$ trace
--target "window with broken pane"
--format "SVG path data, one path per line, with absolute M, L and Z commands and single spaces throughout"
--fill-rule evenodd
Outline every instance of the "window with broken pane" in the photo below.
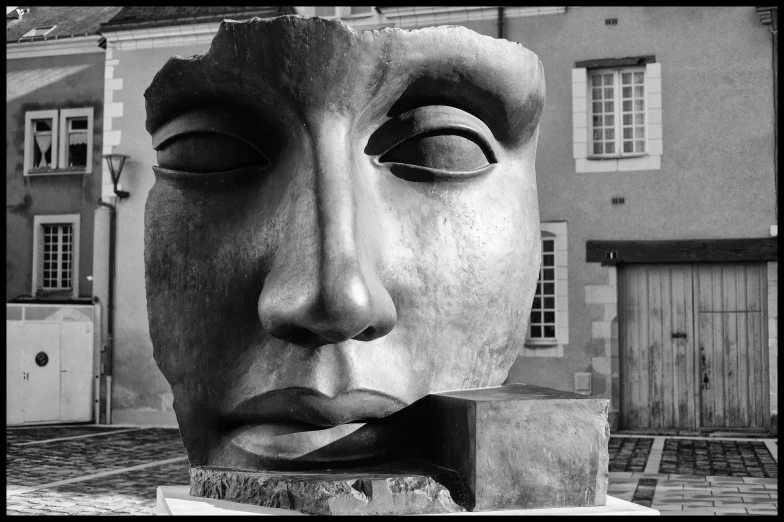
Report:
M 89 130 L 87 117 L 80 117 L 76 118 L 71 118 L 67 119 L 67 133 L 65 147 L 66 145 L 66 166 L 71 167 L 83 167 L 87 165 L 87 158 L 88 134 Z
M 53 119 L 37 119 L 32 121 L 33 136 L 32 145 L 33 149 L 32 162 L 33 160 L 32 168 L 43 169 L 51 168 L 53 155 Z

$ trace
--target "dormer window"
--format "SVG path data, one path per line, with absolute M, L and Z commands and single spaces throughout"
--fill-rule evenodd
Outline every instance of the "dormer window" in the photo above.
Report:
M 22 38 L 31 38 L 45 36 L 52 32 L 57 26 L 55 25 L 51 25 L 53 26 L 39 27 L 32 29 L 23 35 Z
M 372 6 L 352 6 L 348 15 L 347 18 L 360 18 L 372 16 Z
M 337 15 L 336 9 L 337 10 L 336 6 L 316 6 L 315 12 L 315 16 L 325 18 L 335 18 Z

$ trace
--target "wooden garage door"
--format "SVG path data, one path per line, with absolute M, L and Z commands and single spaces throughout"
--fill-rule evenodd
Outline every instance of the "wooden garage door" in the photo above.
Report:
M 696 345 L 699 349 L 701 393 L 701 426 L 708 428 L 766 428 L 768 416 L 768 391 L 767 336 L 763 327 L 767 287 L 765 265 L 731 265 L 715 264 L 711 265 L 695 265 L 698 323 Z
M 767 342 L 765 330 L 765 264 L 633 264 L 622 266 L 619 275 L 619 324 L 621 367 L 621 408 L 624 427 L 630 429 L 653 428 L 694 429 L 703 428 L 747 428 L 766 429 L 768 422 Z

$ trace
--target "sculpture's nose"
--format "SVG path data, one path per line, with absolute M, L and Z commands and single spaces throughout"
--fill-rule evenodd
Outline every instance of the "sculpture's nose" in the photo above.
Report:
M 370 341 L 386 335 L 394 328 L 397 318 L 394 302 L 378 276 L 373 242 L 380 236 L 374 216 L 369 214 L 371 206 L 366 200 L 368 193 L 361 188 L 362 180 L 357 176 L 348 141 L 348 130 L 340 128 L 339 122 L 332 121 L 329 125 L 314 126 L 312 134 L 312 158 L 301 161 L 307 166 L 293 175 L 310 180 L 290 190 L 292 215 L 283 225 L 284 231 L 273 266 L 266 278 L 258 303 L 258 312 L 263 328 L 272 336 L 303 346 L 314 347 L 350 340 Z

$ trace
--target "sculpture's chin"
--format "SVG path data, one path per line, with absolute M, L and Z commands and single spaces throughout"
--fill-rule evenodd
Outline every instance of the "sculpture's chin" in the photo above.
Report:
M 303 423 L 289 422 L 285 423 L 268 423 L 244 425 L 226 434 L 221 453 L 231 462 L 225 462 L 224 466 L 253 470 L 276 470 L 319 469 L 362 465 L 387 458 L 397 453 L 405 436 L 401 427 L 385 423 L 363 422 L 349 423 L 325 428 Z M 223 467 L 220 462 L 213 462 L 214 466 Z

